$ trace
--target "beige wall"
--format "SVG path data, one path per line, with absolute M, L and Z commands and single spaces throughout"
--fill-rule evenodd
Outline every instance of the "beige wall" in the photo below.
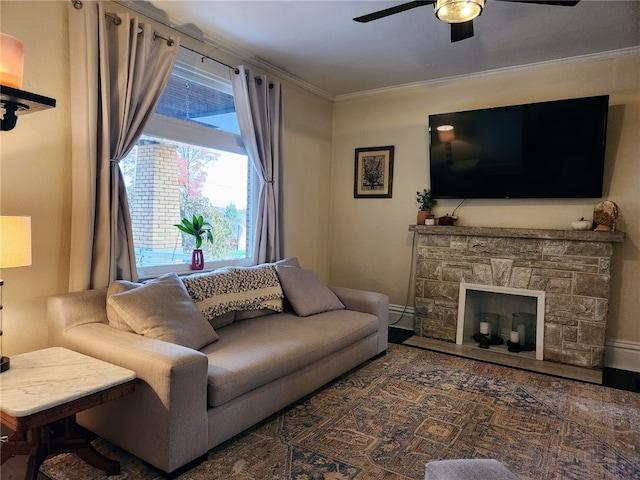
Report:
M 2 270 L 1 276 L 5 281 L 3 292 L 3 353 L 8 355 L 47 346 L 46 305 L 48 296 L 67 289 L 69 254 L 70 156 L 69 77 L 66 29 L 66 5 L 59 2 L 16 2 L 3 0 L 0 4 L 0 30 L 16 37 L 24 42 L 25 58 L 23 89 L 57 99 L 56 108 L 19 117 L 17 125 L 13 130 L 0 133 L 0 206 L 2 215 L 30 215 L 32 219 L 32 266 Z
M 33 234 L 33 264 L 29 267 L 2 270 L 0 277 L 4 279 L 3 354 L 10 355 L 46 347 L 48 343 L 46 320 L 46 304 L 48 296 L 68 291 L 71 198 L 70 143 L 71 93 L 69 89 L 69 64 L 67 40 L 67 1 L 13 1 L 1 0 L 0 5 L 1 31 L 20 38 L 25 45 L 25 76 L 23 89 L 56 98 L 57 108 L 21 117 L 15 130 L 0 133 L 0 210 L 3 215 L 31 214 Z M 285 223 L 289 226 L 285 242 L 287 255 L 297 255 L 305 267 L 314 269 L 324 278 L 328 277 L 327 257 L 331 151 L 332 103 L 284 81 L 285 134 L 284 139 L 286 178 L 284 188 L 288 201 L 285 207 Z M 192 48 L 197 48 L 192 40 L 183 39 Z M 230 58 L 221 58 L 228 63 L 236 63 Z
M 327 282 L 329 275 L 328 258 L 331 167 L 332 155 L 332 125 L 333 103 L 298 88 L 286 88 L 283 94 L 285 127 L 284 148 L 285 155 L 284 166 L 285 227 L 286 231 L 285 252 L 286 256 L 298 256 L 303 268 L 311 268 Z
M 627 232 L 627 242 L 614 248 L 609 339 L 640 343 L 640 299 L 637 294 L 640 283 L 640 259 L 638 253 L 640 238 L 640 197 L 637 192 L 640 181 L 640 54 L 559 63 L 473 77 L 338 101 L 334 110 L 334 126 L 330 261 L 330 281 L 335 284 L 382 291 L 390 295 L 392 304 L 404 305 L 408 294 L 412 307 L 413 289 L 410 280 L 411 248 L 412 238 L 407 226 L 416 222 L 415 191 L 429 186 L 426 128 L 428 114 L 565 98 L 610 94 L 610 113 L 606 163 L 605 198 L 617 202 L 622 213 L 622 230 Z M 591 218 L 596 199 L 581 200 L 469 200 L 457 211 L 458 225 L 475 226 L 568 229 L 572 221 L 580 217 Z M 354 148 L 395 145 L 393 199 L 353 199 Z M 441 200 L 435 210 L 436 215 L 450 214 L 459 201 Z
M 415 190 L 428 186 L 425 127 L 428 113 L 567 97 L 609 93 L 611 97 L 607 176 L 607 197 L 620 205 L 628 240 L 616 249 L 614 264 L 610 339 L 640 343 L 637 315 L 640 305 L 636 291 L 639 283 L 640 263 L 637 244 L 640 240 L 638 187 L 640 112 L 640 57 L 636 56 L 563 64 L 468 79 L 332 103 L 286 82 L 284 87 L 285 129 L 285 196 L 286 254 L 299 256 L 304 267 L 312 268 L 326 281 L 340 285 L 372 289 L 388 293 L 395 304 L 404 304 L 409 283 L 412 240 L 407 227 L 416 220 Z M 21 117 L 14 131 L 0 133 L 0 213 L 32 215 L 33 230 L 33 266 L 17 269 L 5 269 L 0 276 L 5 280 L 3 353 L 10 355 L 47 346 L 46 297 L 67 290 L 70 235 L 70 100 L 67 43 L 67 1 L 1 1 L 0 6 L 0 31 L 20 37 L 26 48 L 24 89 L 56 98 L 57 108 Z M 507 226 L 545 228 L 566 228 L 572 219 L 590 215 L 595 201 L 484 201 L 471 201 L 458 211 L 461 225 Z M 354 148 L 379 145 L 396 145 L 394 190 L 393 199 L 353 199 Z M 450 212 L 456 202 L 443 200 L 436 213 Z

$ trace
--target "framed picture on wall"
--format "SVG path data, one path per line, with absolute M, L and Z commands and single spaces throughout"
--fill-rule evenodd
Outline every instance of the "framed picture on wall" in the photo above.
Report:
M 354 198 L 392 198 L 393 167 L 394 155 L 394 146 L 380 146 L 382 147 L 359 148 L 355 150 Z

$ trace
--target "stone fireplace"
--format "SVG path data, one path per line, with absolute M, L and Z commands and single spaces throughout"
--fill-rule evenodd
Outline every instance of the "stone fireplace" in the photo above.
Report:
M 507 289 L 544 292 L 542 319 L 542 353 L 535 358 L 581 367 L 602 368 L 604 351 L 610 287 L 610 262 L 613 251 L 613 243 L 624 241 L 624 232 L 604 232 L 412 225 L 409 229 L 416 234 L 416 263 L 414 331 L 417 336 L 456 343 L 459 329 L 461 283 Z

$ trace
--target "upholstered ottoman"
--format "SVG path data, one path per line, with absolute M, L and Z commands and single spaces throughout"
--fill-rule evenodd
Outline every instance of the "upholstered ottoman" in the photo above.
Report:
M 425 468 L 425 480 L 518 480 L 518 477 L 507 469 L 499 462 L 493 459 L 456 459 L 454 460 L 448 460 L 434 461 L 427 464 Z

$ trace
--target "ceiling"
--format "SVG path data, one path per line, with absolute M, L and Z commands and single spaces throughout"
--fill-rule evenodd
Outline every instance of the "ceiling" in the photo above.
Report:
M 250 63 L 282 76 L 328 98 L 338 98 L 372 90 L 382 89 L 487 71 L 619 50 L 640 48 L 640 0 L 604 1 L 582 0 L 574 7 L 555 6 L 487 0 L 483 14 L 474 21 L 475 37 L 450 44 L 449 25 L 437 20 L 432 5 L 424 6 L 368 23 L 356 23 L 352 18 L 403 3 L 391 1 L 318 1 L 308 0 L 286 1 L 220 1 L 192 0 L 140 2 L 123 2 L 138 10 L 143 4 L 146 15 L 156 8 L 155 15 L 168 15 L 171 24 L 187 32 L 192 32 Z

